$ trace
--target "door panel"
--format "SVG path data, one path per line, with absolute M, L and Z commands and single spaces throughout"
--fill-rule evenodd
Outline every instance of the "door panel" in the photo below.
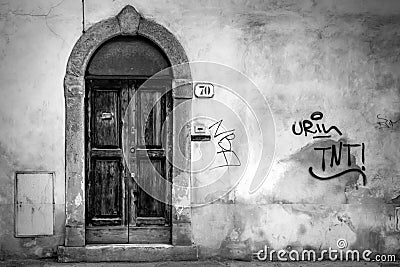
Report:
M 162 94 L 161 91 L 155 90 L 140 90 L 139 95 L 140 93 L 139 107 L 140 105 L 140 133 L 140 146 L 150 146 L 161 147 L 161 136 L 162 118 L 163 114 L 161 111 L 161 98 Z
M 151 82 L 150 87 L 148 81 L 144 84 L 140 81 L 134 83 L 136 100 L 136 105 L 135 112 L 131 112 L 137 116 L 134 121 L 136 130 L 136 142 L 134 151 L 131 155 L 134 162 L 134 171 L 135 183 L 133 183 L 133 195 L 135 211 L 135 217 L 133 223 L 129 228 L 129 243 L 171 243 L 171 238 L 170 212 L 171 206 L 166 204 L 166 197 L 170 195 L 170 186 L 160 180 L 159 177 L 170 177 L 166 169 L 166 165 L 169 165 L 166 160 L 167 153 L 172 153 L 167 144 L 169 129 L 171 121 L 166 119 L 166 114 L 169 107 L 166 100 L 171 97 L 170 93 L 164 94 L 170 86 L 171 80 Z M 160 199 L 154 199 L 154 191 Z M 143 190 L 148 188 L 150 192 Z M 165 127 L 163 131 L 163 123 Z
M 121 111 L 121 105 L 126 102 L 123 92 L 128 90 L 127 82 L 116 80 L 89 80 L 85 83 L 88 89 L 87 102 L 87 119 L 88 125 L 87 130 L 87 155 L 86 204 L 86 241 L 89 243 L 126 243 L 128 240 L 128 228 L 126 225 L 125 184 L 126 168 L 123 162 L 123 152 L 121 144 L 121 132 L 122 128 Z
M 128 230 L 126 226 L 116 226 L 112 227 L 106 226 L 99 226 L 97 227 L 91 227 L 86 229 L 86 239 L 87 243 L 96 244 L 115 244 L 128 243 Z
M 90 179 L 95 184 L 90 187 L 94 188 L 94 192 L 90 192 L 94 197 L 94 216 L 97 217 L 102 218 L 110 216 L 111 217 L 117 217 L 120 221 L 122 216 L 121 202 L 122 198 L 121 185 L 120 160 L 113 160 L 93 159 L 94 179 Z
M 138 217 L 165 217 L 165 185 L 160 179 L 153 179 L 156 177 L 155 172 L 158 172 L 158 174 L 163 174 L 163 163 L 164 159 L 150 159 L 150 163 L 148 160 L 139 160 L 139 174 L 138 178 L 141 185 L 145 188 L 151 188 L 157 192 L 161 199 L 157 200 L 153 198 L 144 191 L 140 189 L 138 196 Z M 164 200 L 163 202 L 158 200 Z
M 171 243 L 171 228 L 168 226 L 147 226 L 145 227 L 130 227 L 129 230 L 129 243 L 140 244 L 162 244 L 162 243 L 166 244 Z
M 118 100 L 118 91 L 95 90 L 93 94 L 93 99 L 94 103 L 93 108 L 94 120 L 94 132 L 93 147 L 104 148 L 110 147 L 115 148 L 119 147 L 119 123 Z

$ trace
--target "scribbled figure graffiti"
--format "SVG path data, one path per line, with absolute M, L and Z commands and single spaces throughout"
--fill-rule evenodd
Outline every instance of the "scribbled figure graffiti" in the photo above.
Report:
M 219 149 L 217 152 L 217 156 L 223 156 L 223 160 L 224 164 L 219 165 L 215 167 L 211 168 L 212 169 L 223 167 L 238 166 L 242 166 L 239 158 L 235 152 L 232 148 L 232 142 L 235 138 L 235 129 L 224 131 L 220 129 L 223 119 L 209 126 L 210 131 L 214 128 L 214 132 L 213 137 L 217 142 Z
M 325 124 L 321 124 L 315 123 L 315 125 L 312 121 L 317 121 L 322 119 L 323 117 L 323 113 L 318 111 L 315 112 L 313 112 L 310 116 L 311 121 L 307 119 L 299 122 L 298 124 L 300 129 L 296 130 L 296 122 L 294 122 L 292 126 L 292 130 L 293 134 L 298 135 L 302 135 L 303 133 L 306 137 L 308 133 L 309 134 L 313 135 L 314 140 L 315 139 L 320 138 L 329 138 L 333 135 L 329 134 L 331 131 L 336 132 L 341 137 L 342 133 L 337 126 L 332 126 L 327 129 L 326 130 Z M 315 127 L 313 130 L 314 125 Z
M 396 121 L 393 121 L 389 119 L 385 118 L 379 114 L 377 116 L 378 122 L 377 122 L 379 129 L 387 129 L 394 128 L 395 124 L 399 122 L 400 120 L 400 119 Z
M 321 168 L 324 173 L 326 168 L 325 157 L 325 152 L 331 150 L 331 155 L 329 167 L 334 168 L 334 164 L 339 165 L 341 164 L 342 153 L 343 147 L 347 148 L 347 163 L 348 167 L 352 166 L 351 157 L 351 148 L 361 147 L 361 160 L 364 165 L 365 163 L 365 143 L 357 144 L 345 144 L 340 142 L 338 148 L 335 144 L 330 147 L 317 147 L 313 149 L 317 151 L 322 151 L 322 159 Z M 363 181 L 363 185 L 366 185 L 366 176 L 364 172 L 366 167 L 362 166 L 361 169 L 357 168 L 350 168 L 338 173 L 331 176 L 320 176 L 315 173 L 312 167 L 309 167 L 309 172 L 312 177 L 321 180 L 327 180 L 340 177 L 345 174 L 352 172 L 357 172 L 362 175 Z

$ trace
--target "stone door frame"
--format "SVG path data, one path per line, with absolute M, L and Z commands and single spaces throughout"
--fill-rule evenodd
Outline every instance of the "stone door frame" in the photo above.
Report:
M 173 143 L 185 156 L 173 156 L 172 162 L 173 166 L 180 166 L 180 169 L 174 168 L 172 177 L 173 183 L 187 188 L 191 185 L 190 164 L 190 126 L 188 122 L 191 116 L 191 109 L 190 100 L 193 94 L 192 90 L 191 75 L 189 64 L 183 64 L 189 61 L 183 48 L 176 38 L 163 26 L 141 16 L 133 7 L 128 5 L 116 16 L 97 23 L 84 32 L 75 45 L 68 60 L 64 84 L 65 106 L 66 110 L 65 143 L 66 190 L 65 195 L 66 214 L 65 231 L 65 247 L 85 247 L 85 241 L 85 126 L 85 73 L 87 65 L 91 57 L 99 46 L 108 40 L 116 36 L 123 35 L 133 36 L 138 35 L 146 37 L 162 49 L 171 63 L 173 76 L 172 88 L 173 104 L 173 109 L 187 100 L 184 108 L 173 114 Z M 190 203 L 190 190 L 179 190 L 180 192 L 172 191 L 172 246 L 193 246 Z

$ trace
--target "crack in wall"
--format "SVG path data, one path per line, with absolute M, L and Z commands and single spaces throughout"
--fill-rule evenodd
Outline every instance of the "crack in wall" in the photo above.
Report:
M 65 0 L 61 0 L 60 2 L 53 6 L 51 6 L 46 14 L 40 14 L 24 13 L 18 13 L 15 11 L 9 11 L 13 14 L 19 16 L 24 16 L 41 17 L 46 17 L 50 15 L 53 10 L 62 4 Z
M 64 38 L 63 38 L 51 28 L 48 22 L 48 18 L 50 15 L 54 10 L 65 2 L 65 0 L 62 0 L 55 5 L 50 7 L 47 13 L 42 14 L 24 13 L 19 13 L 16 11 L 10 11 L 10 13 L 16 16 L 36 17 L 42 17 L 45 19 L 45 23 L 50 32 L 52 33 L 63 42 L 62 44 L 63 46 L 66 42 Z

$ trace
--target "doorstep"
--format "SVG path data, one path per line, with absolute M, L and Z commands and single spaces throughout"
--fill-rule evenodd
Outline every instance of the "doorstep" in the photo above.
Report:
M 194 261 L 198 260 L 198 253 L 197 246 L 176 246 L 165 244 L 105 244 L 103 245 L 88 245 L 81 247 L 73 247 L 59 246 L 57 254 L 59 262 L 145 262 L 168 261 Z

